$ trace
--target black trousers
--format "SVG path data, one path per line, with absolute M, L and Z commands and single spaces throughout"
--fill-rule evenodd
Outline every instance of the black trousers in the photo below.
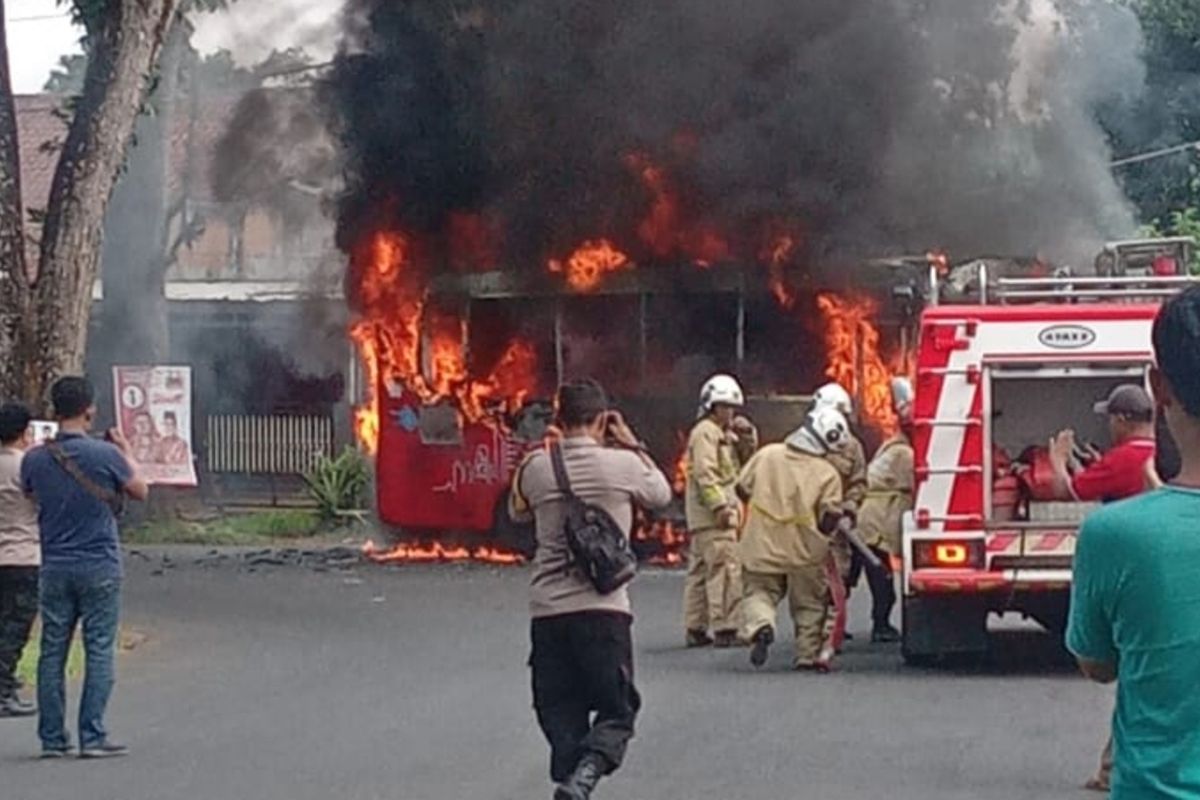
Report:
M 865 571 L 868 584 L 872 598 L 872 622 L 877 629 L 890 623 L 890 617 L 896 601 L 896 597 L 890 555 L 882 549 L 871 547 L 872 551 L 882 563 L 882 569 L 871 568 L 858 551 L 852 548 L 852 557 L 849 576 L 847 578 L 847 588 L 856 585 L 861 574 Z
M 38 611 L 39 567 L 11 566 L 0 566 L 0 698 L 10 695 L 16 688 L 15 671 L 29 637 L 31 628 Z
M 598 756 L 604 763 L 606 774 L 616 770 L 622 762 L 629 740 L 634 736 L 634 722 L 642 701 L 633 683 L 631 618 L 625 614 L 605 612 L 582 612 L 534 620 L 531 626 L 532 651 L 529 662 L 532 673 L 533 702 L 539 724 L 551 748 L 551 779 L 557 783 L 565 782 L 584 755 Z

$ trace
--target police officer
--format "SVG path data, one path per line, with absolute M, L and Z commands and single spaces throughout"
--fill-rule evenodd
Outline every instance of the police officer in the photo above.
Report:
M 834 652 L 824 644 L 831 599 L 826 570 L 832 535 L 842 516 L 841 479 L 826 457 L 844 447 L 851 436 L 845 417 L 830 407 L 811 410 L 802 426 L 781 443 L 764 446 L 749 460 L 738 478 L 737 492 L 747 503 L 747 520 L 738 551 L 744 573 L 743 634 L 752 644 L 750 660 L 758 668 L 767 661 L 769 647 L 774 642 L 777 607 L 782 598 L 787 600 L 795 631 L 794 669 L 827 671 Z
M 634 683 L 631 603 L 626 586 L 602 595 L 580 569 L 575 567 L 563 525 L 569 505 L 559 484 L 548 449 L 540 449 L 527 458 L 514 476 L 509 512 L 516 521 L 534 520 L 537 542 L 530 593 L 532 651 L 530 657 L 534 706 L 539 724 L 551 748 L 551 778 L 557 785 L 554 800 L 588 800 L 601 778 L 614 772 L 622 763 L 642 702 Z M 593 381 L 577 381 L 560 386 L 556 398 L 557 424 L 566 474 L 578 498 L 607 512 L 627 535 L 631 531 L 635 506 L 651 510 L 667 507 L 672 497 L 670 485 L 618 412 L 610 409 L 604 388 Z
M 864 569 L 872 597 L 872 643 L 886 643 L 898 641 L 901 633 L 889 622 L 896 598 L 890 558 L 901 554 L 902 515 L 912 508 L 914 479 L 914 453 L 911 442 L 913 390 L 907 378 L 895 378 L 891 383 L 894 410 L 899 420 L 899 430 L 881 445 L 867 468 L 867 490 L 858 513 L 858 529 L 863 542 L 878 556 L 883 568 L 871 568 L 857 550 L 853 552 L 848 586 L 854 586 Z
M 736 645 L 739 623 L 737 614 L 742 592 L 740 569 L 736 552 L 740 505 L 734 489 L 741 463 L 753 453 L 757 443 L 757 433 L 750 421 L 736 415 L 744 403 L 743 391 L 735 378 L 720 374 L 712 377 L 703 386 L 700 394 L 699 419 L 690 434 L 687 447 L 686 516 L 690 540 L 688 570 L 684 586 L 684 617 L 687 647 L 699 647 L 714 643 L 718 648 Z
M 866 494 L 867 485 L 865 448 L 852 430 L 845 445 L 825 455 L 841 477 L 843 497 L 841 511 L 848 525 L 856 527 L 859 508 Z M 843 638 L 849 638 L 845 631 L 846 605 L 851 567 L 851 548 L 842 536 L 834 537 L 830 550 L 832 562 L 827 566 L 830 572 L 834 611 L 829 617 L 826 635 L 834 649 L 840 650 Z M 845 388 L 834 381 L 820 387 L 813 395 L 813 409 L 831 408 L 841 413 L 848 423 L 854 416 L 853 400 Z

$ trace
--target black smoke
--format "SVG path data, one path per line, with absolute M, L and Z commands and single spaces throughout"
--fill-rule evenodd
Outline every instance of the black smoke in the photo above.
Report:
M 780 225 L 803 235 L 802 266 L 828 265 L 846 257 L 944 247 L 954 255 L 1033 254 L 1087 265 L 1102 239 L 1131 233 L 1133 216 L 1107 165 L 1112 155 L 1095 113 L 1134 99 L 1141 89 L 1140 30 L 1130 10 L 1107 0 L 771 0 L 604 0 L 348 0 L 342 49 L 325 93 L 344 152 L 347 186 L 339 211 L 339 241 L 348 251 L 365 231 L 385 224 L 415 233 L 435 266 L 446 262 L 456 213 L 479 213 L 501 230 L 504 267 L 537 269 L 585 239 L 608 235 L 641 262 L 655 260 L 636 234 L 651 199 L 626 158 L 638 152 L 666 168 L 689 223 L 716 226 L 731 243 L 735 260 L 755 259 L 764 230 Z

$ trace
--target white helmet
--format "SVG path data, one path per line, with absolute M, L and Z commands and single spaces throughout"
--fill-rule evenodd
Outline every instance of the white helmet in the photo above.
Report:
M 717 374 L 708 379 L 702 387 L 700 394 L 698 417 L 710 412 L 715 405 L 721 404 L 741 408 L 744 404 L 744 395 L 742 389 L 736 379 L 726 374 Z
M 842 450 L 848 446 L 851 436 L 848 424 L 843 414 L 835 408 L 826 406 L 814 408 L 807 414 L 803 424 L 785 439 L 787 445 L 803 452 L 819 456 L 825 456 Z
M 826 407 L 834 409 L 849 417 L 853 412 L 853 401 L 846 389 L 836 382 L 830 382 L 817 389 L 812 398 L 813 409 Z
M 893 377 L 890 382 L 893 409 L 900 417 L 905 418 L 911 417 L 914 398 L 914 391 L 911 381 L 905 377 Z

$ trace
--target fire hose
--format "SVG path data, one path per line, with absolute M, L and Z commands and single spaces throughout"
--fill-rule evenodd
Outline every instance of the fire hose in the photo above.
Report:
M 838 523 L 837 531 L 854 550 L 856 550 L 871 569 L 882 570 L 884 567 L 882 562 L 866 543 L 862 540 L 857 531 L 850 516 L 842 516 Z

